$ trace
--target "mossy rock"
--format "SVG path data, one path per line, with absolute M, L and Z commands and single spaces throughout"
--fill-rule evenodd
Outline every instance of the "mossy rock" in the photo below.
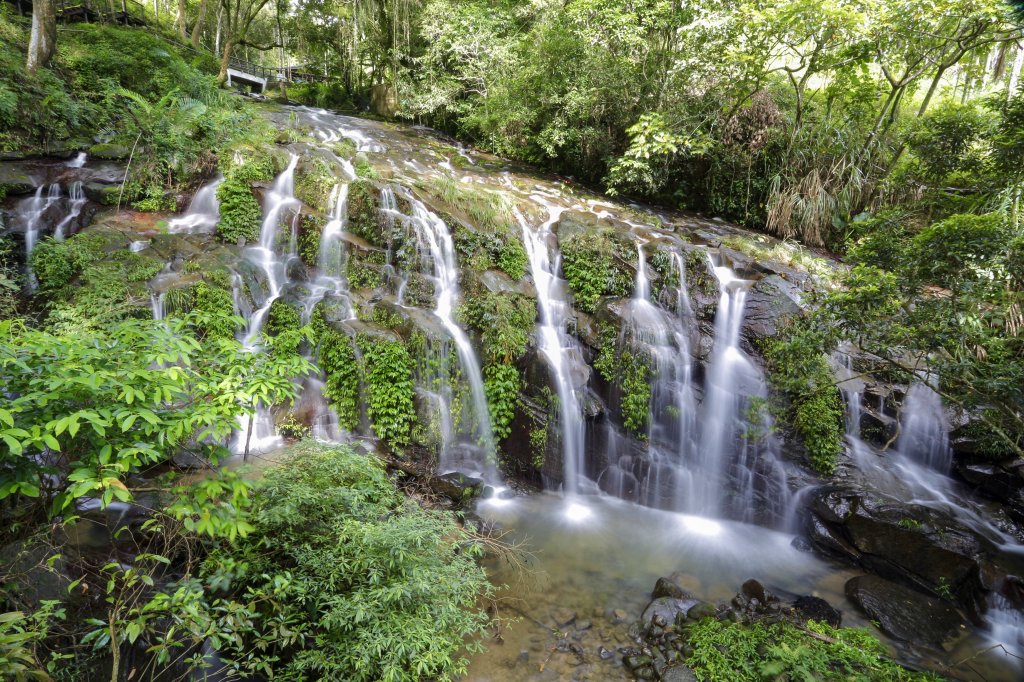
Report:
M 320 244 L 322 233 L 327 221 L 323 214 L 304 212 L 300 216 L 297 236 L 298 254 L 303 262 L 310 267 L 317 267 L 319 260 Z
M 357 180 L 349 185 L 348 194 L 348 230 L 373 245 L 379 247 L 387 247 L 388 237 L 384 232 L 384 223 L 379 211 L 379 193 L 374 183 L 364 180 Z
M 88 153 L 91 156 L 102 159 L 114 160 L 127 159 L 131 154 L 131 148 L 125 145 L 114 143 L 100 143 L 94 145 L 89 148 Z

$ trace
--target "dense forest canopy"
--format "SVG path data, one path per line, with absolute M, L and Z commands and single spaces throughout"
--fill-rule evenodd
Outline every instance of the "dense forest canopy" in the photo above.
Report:
M 462 512 L 496 481 L 439 480 L 441 454 L 463 427 L 469 449 L 491 449 L 487 466 L 531 485 L 562 484 L 567 401 L 622 442 L 623 459 L 649 475 L 658 420 L 697 421 L 696 399 L 658 406 L 662 387 L 703 382 L 701 400 L 713 404 L 716 358 L 749 356 L 760 392 L 731 405 L 744 431 L 734 439 L 753 460 L 784 440 L 773 481 L 796 506 L 856 468 L 849 445 L 862 435 L 834 358 L 847 356 L 853 381 L 886 387 L 877 410 L 879 459 L 898 450 L 903 406 L 918 385 L 959 416 L 956 446 L 978 471 L 998 473 L 998 539 L 1010 538 L 1024 520 L 1024 82 L 1024 16 L 1003 0 L 162 0 L 69 5 L 0 2 L 0 534 L 0 677 L 47 680 L 184 678 L 205 672 L 235 679 L 449 680 L 465 675 L 470 658 L 507 616 L 479 560 L 485 554 L 519 568 L 521 556 Z M 874 638 L 820 623 L 770 618 L 703 605 L 703 616 L 679 619 L 679 653 L 703 679 L 828 679 L 840 669 L 856 679 L 931 679 L 897 666 Z M 980 594 L 1024 605 L 1019 579 L 1000 575 L 992 563 L 966 577 L 913 575 L 911 587 L 981 623 Z M 717 345 L 739 281 L 753 289 L 763 276 L 798 290 L 759 336 L 736 333 L 724 352 Z M 256 480 L 220 465 L 248 459 L 262 418 L 293 445 L 284 462 Z M 900 507 L 887 522 L 901 544 L 924 537 L 948 556 L 961 535 Z M 584 389 L 559 395 L 541 356 L 569 348 L 581 358 Z M 360 437 L 345 445 L 313 443 L 308 394 L 330 409 L 333 429 Z M 328 134 L 316 118 L 335 114 L 297 104 L 370 118 L 378 127 Z M 677 325 L 652 335 L 675 365 L 641 346 L 640 318 Z M 267 90 L 236 97 L 228 68 L 265 77 Z M 181 214 L 202 219 L 201 195 L 216 214 L 200 231 L 171 229 Z M 565 628 L 591 622 L 576 615 L 549 628 L 560 638 L 550 651 L 574 652 Z M 77 212 L 39 232 L 46 210 L 64 203 Z M 631 648 L 617 657 L 632 671 L 652 669 Z M 416 326 L 426 319 L 447 335 L 440 344 Z M 397 151 L 376 145 L 364 130 L 388 134 Z M 110 537 L 88 545 L 97 517 Z M 747 478 L 767 477 L 759 459 Z M 399 159 L 412 135 L 418 148 Z M 478 180 L 457 175 L 471 164 Z

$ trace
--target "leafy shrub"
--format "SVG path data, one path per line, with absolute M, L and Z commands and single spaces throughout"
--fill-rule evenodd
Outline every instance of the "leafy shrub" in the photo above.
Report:
M 509 292 L 493 292 L 485 290 L 481 293 L 468 296 L 459 311 L 460 315 L 471 328 L 479 332 L 486 356 L 493 362 L 509 363 L 518 359 L 525 353 L 531 332 L 537 315 L 535 302 L 532 298 Z
M 596 231 L 588 231 L 571 235 L 561 243 L 563 259 L 562 267 L 564 275 L 573 294 L 576 306 L 587 312 L 593 312 L 600 296 L 608 295 L 625 295 L 629 289 L 629 279 L 619 272 L 614 263 L 614 245 L 607 235 Z
M 351 338 L 332 328 L 326 328 L 319 334 L 318 363 L 325 376 L 324 396 L 329 400 L 337 412 L 341 428 L 351 431 L 358 427 L 360 412 L 360 370 Z
M 225 243 L 234 244 L 240 239 L 250 242 L 258 240 L 262 219 L 261 209 L 248 183 L 232 178 L 227 179 L 218 186 L 216 194 L 220 207 L 220 220 L 217 227 L 218 238 Z
M 357 342 L 363 356 L 367 394 L 367 409 L 377 436 L 395 447 L 406 446 L 410 441 L 412 428 L 416 420 L 413 398 L 415 385 L 412 376 L 413 361 L 404 345 L 399 341 L 360 335 Z
M 348 192 L 348 230 L 371 243 L 378 246 L 385 246 L 386 240 L 381 228 L 381 222 L 378 210 L 378 194 L 375 186 L 371 182 L 360 180 L 350 184 Z
M 234 303 L 230 292 L 218 287 L 213 286 L 205 282 L 201 282 L 194 288 L 194 302 L 192 310 L 191 320 L 204 337 L 212 339 L 232 339 L 238 327 L 239 319 L 234 316 Z
M 358 456 L 345 447 L 329 447 L 306 442 L 284 463 L 268 471 L 258 491 L 250 520 L 255 529 L 244 538 L 209 557 L 203 570 L 208 584 L 229 586 L 229 592 L 214 604 L 224 614 L 244 614 L 248 627 L 234 631 L 231 615 L 223 616 L 221 629 L 234 635 L 220 638 L 224 656 L 246 670 L 281 679 L 384 680 L 402 682 L 429 679 L 450 679 L 465 672 L 467 662 L 460 650 L 477 651 L 487 618 L 477 605 L 478 595 L 491 593 L 483 570 L 475 563 L 480 551 L 466 531 L 458 527 L 449 514 L 425 510 L 402 499 L 377 459 Z
M 483 370 L 484 380 L 484 388 L 490 414 L 493 432 L 497 440 L 503 440 L 511 434 L 511 423 L 515 415 L 515 410 L 522 381 L 520 371 L 512 364 L 487 364 Z
M 792 323 L 776 338 L 765 340 L 762 347 L 767 365 L 769 384 L 778 392 L 782 402 L 775 402 L 772 410 L 791 424 L 805 446 L 812 468 L 823 474 L 833 474 L 842 451 L 842 429 L 843 404 L 831 370 L 824 354 L 828 341 L 824 333 L 805 320 L 799 320 Z

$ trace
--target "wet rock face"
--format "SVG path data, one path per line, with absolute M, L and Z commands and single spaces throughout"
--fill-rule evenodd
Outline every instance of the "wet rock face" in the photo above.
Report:
M 894 638 L 921 646 L 942 647 L 956 640 L 965 632 L 966 624 L 961 615 L 949 603 L 876 576 L 858 576 L 848 581 L 845 588 L 847 596 L 871 619 L 877 622 L 882 630 Z
M 982 571 L 996 551 L 992 543 L 935 510 L 878 496 L 851 487 L 825 486 L 816 492 L 809 505 L 807 533 L 814 546 L 825 553 L 842 557 L 883 577 L 938 596 L 965 609 L 971 615 L 981 611 L 985 592 Z

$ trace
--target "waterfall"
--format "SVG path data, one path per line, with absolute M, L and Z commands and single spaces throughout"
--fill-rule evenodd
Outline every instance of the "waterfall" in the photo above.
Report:
M 224 180 L 223 176 L 218 174 L 214 180 L 200 188 L 193 197 L 185 213 L 178 217 L 168 221 L 168 232 L 173 233 L 184 233 L 191 234 L 199 232 L 210 232 L 215 228 L 219 220 L 219 203 L 216 196 L 217 189 Z
M 290 211 L 294 213 L 293 222 L 299 218 L 299 203 L 294 196 L 294 173 L 299 157 L 293 153 L 288 166 L 275 180 L 272 186 L 267 190 L 263 206 L 264 219 L 262 225 L 258 244 L 246 249 L 246 256 L 263 272 L 266 290 L 260 305 L 250 318 L 248 327 L 242 343 L 248 348 L 254 348 L 273 302 L 279 298 L 285 277 L 285 264 L 274 251 L 281 220 Z
M 551 228 L 559 219 L 565 209 L 551 204 L 542 197 L 535 195 L 534 199 L 546 207 L 549 215 L 537 230 L 530 228 L 520 213 L 515 214 L 520 221 L 532 276 L 537 293 L 540 321 L 538 332 L 540 350 L 549 366 L 557 392 L 563 455 L 563 490 L 569 497 L 578 493 L 585 471 L 584 448 L 584 427 L 581 403 L 572 375 L 570 351 L 576 349 L 576 344 L 567 332 L 566 327 L 571 311 L 566 282 L 558 277 L 560 266 L 560 253 L 549 251 L 547 244 L 553 237 Z
M 158 293 L 154 292 L 150 294 L 151 309 L 153 319 L 158 321 L 165 319 L 165 302 L 166 292 L 162 292 Z
M 458 295 L 458 272 L 453 241 L 448 227 L 443 220 L 417 199 L 410 197 L 412 213 L 408 220 L 415 230 L 425 266 L 433 271 L 436 301 L 434 312 L 454 342 L 462 371 L 469 388 L 473 412 L 476 422 L 479 448 L 442 448 L 439 469 L 443 472 L 458 470 L 479 475 L 490 481 L 496 480 L 497 474 L 495 458 L 496 450 L 480 365 L 466 333 L 454 320 L 454 308 Z
M 925 380 L 913 384 L 908 391 L 901 410 L 900 436 L 895 448 L 905 457 L 944 474 L 949 472 L 952 460 L 952 453 L 948 438 L 949 426 L 946 419 L 941 397 Z
M 693 437 L 695 425 L 696 403 L 693 391 L 689 336 L 693 321 L 685 280 L 685 270 L 680 267 L 675 316 L 651 303 L 650 285 L 643 243 L 638 243 L 637 271 L 633 298 L 628 307 L 622 342 L 649 362 L 652 370 L 647 439 L 647 457 L 650 470 L 639 486 L 639 501 L 648 506 L 674 510 L 686 509 L 686 500 L 692 497 L 694 487 L 699 484 L 689 466 L 695 447 Z M 631 485 L 637 478 L 629 471 L 632 460 L 627 453 L 624 459 L 612 458 L 612 478 L 618 478 L 621 486 Z M 619 490 L 619 496 L 626 496 L 625 488 Z
M 70 207 L 67 216 L 55 227 L 54 234 L 54 239 L 61 241 L 65 238 L 67 230 L 79 216 L 87 200 L 83 188 L 83 183 L 80 181 L 75 181 L 70 185 L 69 190 Z
M 35 290 L 37 283 L 35 276 L 31 269 L 31 256 L 38 241 L 43 216 L 50 207 L 61 198 L 61 192 L 59 184 L 50 184 L 45 199 L 43 195 L 44 185 L 39 185 L 33 197 L 27 200 L 27 206 L 20 212 L 24 226 L 25 256 L 28 283 L 27 287 L 30 293 Z
M 86 152 L 79 151 L 72 159 L 67 162 L 67 167 L 72 168 L 80 168 L 84 167 L 87 159 L 87 155 Z

